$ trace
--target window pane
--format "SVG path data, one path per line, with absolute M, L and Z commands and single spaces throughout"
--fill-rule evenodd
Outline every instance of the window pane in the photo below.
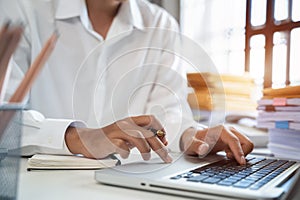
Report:
M 275 14 L 274 12 L 275 21 L 279 21 L 284 20 L 288 18 L 288 0 L 275 0 Z
M 239 50 L 241 51 L 233 51 L 229 53 L 229 73 L 232 74 L 239 75 L 243 75 L 245 73 L 245 69 L 244 65 L 245 61 L 245 51 L 243 50 Z
M 264 73 L 265 53 L 265 36 L 263 35 L 254 35 L 256 36 L 252 36 L 250 40 L 250 73 L 253 77 L 257 77 L 255 81 L 260 84 L 264 83 L 263 82 Z
M 200 44 L 207 52 L 214 62 L 220 73 L 240 73 L 240 71 L 245 69 L 245 63 L 241 56 L 234 60 L 234 55 L 239 55 L 244 52 L 245 46 L 245 32 L 246 10 L 246 0 L 188 0 L 186 1 L 181 1 L 181 13 L 180 23 L 183 34 Z
M 296 28 L 298 29 L 293 29 L 291 33 L 291 56 L 290 75 L 290 80 L 292 85 L 299 85 L 300 83 L 300 75 L 299 71 L 300 55 L 299 57 L 300 48 L 299 43 L 300 45 L 300 28 Z
M 292 5 L 292 20 L 295 21 L 300 21 L 300 0 L 293 0 Z
M 266 20 L 266 0 L 252 0 L 251 11 L 251 23 L 253 26 L 257 26 L 265 24 Z
M 278 32 L 274 33 L 273 41 L 274 45 L 273 50 L 273 62 L 272 67 L 273 65 L 272 74 L 272 87 L 276 88 L 283 87 L 285 86 L 286 78 L 286 68 L 287 56 L 286 58 L 287 52 L 287 41 L 284 32 Z
M 244 74 L 245 68 L 245 50 L 244 52 L 245 46 L 245 39 L 244 30 L 236 30 L 235 33 L 234 31 L 230 40 L 229 50 L 228 54 L 229 60 L 229 73 L 233 74 L 240 75 Z

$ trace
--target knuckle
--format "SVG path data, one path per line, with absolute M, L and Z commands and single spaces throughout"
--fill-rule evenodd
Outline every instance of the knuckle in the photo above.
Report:
M 116 123 L 119 125 L 128 125 L 129 123 L 127 120 L 123 119 L 124 120 L 120 120 Z
M 217 129 L 224 130 L 226 129 L 224 125 L 220 124 L 221 125 L 217 125 L 215 128 Z
M 131 129 L 127 130 L 123 130 L 122 132 L 127 135 L 131 138 L 140 138 L 141 137 L 139 131 L 138 130 L 134 130 Z
M 149 125 L 157 123 L 158 121 L 154 115 L 150 115 L 148 116 L 149 120 L 149 124 L 148 122 Z
M 148 115 L 149 119 L 151 120 L 155 119 L 155 116 L 153 114 L 149 114 L 151 115 Z
M 122 140 L 118 140 L 114 141 L 114 144 L 118 147 L 120 147 L 124 145 L 124 141 Z
M 249 142 L 249 149 L 251 152 L 254 148 L 254 143 L 250 141 Z
M 149 146 L 145 146 L 144 150 L 145 148 L 144 153 L 150 153 L 151 152 L 151 148 Z
M 148 115 L 149 120 L 149 124 L 151 124 L 157 121 L 156 117 L 153 115 Z
M 131 125 L 130 124 L 127 120 L 120 120 L 116 122 L 116 126 L 120 129 L 122 130 L 127 128 Z
M 133 131 L 131 131 L 131 136 L 135 138 L 144 138 L 144 137 L 141 131 L 135 130 Z

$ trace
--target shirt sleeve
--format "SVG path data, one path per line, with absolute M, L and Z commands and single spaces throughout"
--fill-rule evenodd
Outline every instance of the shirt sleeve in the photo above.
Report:
M 84 123 L 80 121 L 71 120 L 67 119 L 49 119 L 45 118 L 42 114 L 36 111 L 32 110 L 23 111 L 23 118 L 22 122 L 23 126 L 22 133 L 22 140 L 21 145 L 22 155 L 26 156 L 31 155 L 38 153 L 57 154 L 61 154 L 70 155 L 71 153 L 66 146 L 64 138 L 65 134 L 67 128 L 71 126 L 76 127 L 85 127 Z
M 32 110 L 27 110 L 22 112 L 22 134 L 21 149 L 22 155 L 32 155 L 37 153 L 58 154 L 71 154 L 66 145 L 64 140 L 64 136 L 67 128 L 70 126 L 85 126 L 83 122 L 69 119 L 50 119 L 46 118 L 39 112 Z M 8 101 L 19 85 L 25 74 L 32 60 L 36 55 L 31 55 L 32 49 L 31 51 L 30 35 L 28 25 L 26 25 L 21 40 L 18 45 L 18 47 L 14 53 L 13 58 L 10 60 L 9 67 L 11 71 L 5 96 L 4 101 Z M 13 0 L 8 2 L 0 1 L 0 22 L 2 23 L 6 21 L 21 22 L 27 24 L 26 19 L 29 17 L 24 13 L 23 6 L 19 6 L 24 2 Z M 27 96 L 23 101 L 24 104 L 30 104 L 30 99 L 28 94 Z

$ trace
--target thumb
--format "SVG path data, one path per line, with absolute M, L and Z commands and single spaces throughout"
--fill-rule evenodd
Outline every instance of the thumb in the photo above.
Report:
M 202 157 L 203 157 L 207 154 L 209 153 L 209 145 L 203 141 L 195 138 L 193 138 L 193 140 L 189 148 L 188 147 L 188 151 L 187 154 L 198 155 Z
M 203 143 L 199 145 L 196 152 L 198 155 L 198 156 L 203 157 L 205 157 L 209 152 L 209 145 L 207 143 L 201 142 Z

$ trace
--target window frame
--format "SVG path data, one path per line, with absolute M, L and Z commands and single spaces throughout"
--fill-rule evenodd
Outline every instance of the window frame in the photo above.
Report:
M 300 21 L 296 22 L 292 21 L 292 0 L 287 0 L 289 1 L 288 10 L 288 15 L 287 19 L 275 22 L 274 12 L 275 10 L 275 0 L 267 0 L 266 11 L 266 20 L 265 24 L 258 26 L 251 26 L 251 8 L 252 0 L 246 0 L 246 12 L 245 49 L 245 71 L 249 73 L 250 67 L 250 40 L 252 36 L 260 34 L 264 35 L 266 39 L 265 48 L 265 61 L 264 80 L 263 87 L 265 88 L 272 87 L 272 74 L 273 68 L 272 64 L 273 60 L 273 36 L 275 32 L 284 32 L 286 37 L 287 42 L 286 69 L 286 79 L 285 84 L 288 85 L 290 84 L 290 54 L 291 44 L 290 39 L 291 31 L 296 28 L 300 28 Z

